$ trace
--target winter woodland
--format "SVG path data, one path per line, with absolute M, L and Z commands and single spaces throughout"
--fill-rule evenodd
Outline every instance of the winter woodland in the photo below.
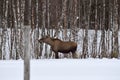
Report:
M 120 58 L 120 39 L 120 33 L 119 29 L 120 21 L 120 0 L 0 0 L 0 53 L 0 60 L 6 60 L 13 59 L 15 60 L 20 59 L 24 59 L 24 54 L 26 54 L 24 50 L 25 43 L 28 37 L 31 40 L 28 40 L 30 51 L 30 58 L 33 59 L 49 59 L 54 58 L 54 53 L 53 53 L 48 45 L 43 43 L 40 44 L 38 41 L 39 38 L 41 38 L 46 35 L 50 35 L 52 37 L 58 38 L 64 41 L 73 41 L 77 42 L 78 45 L 76 53 L 78 54 L 79 58 Z M 24 28 L 25 30 L 25 26 L 31 27 L 30 28 L 29 35 L 31 35 L 27 37 L 24 37 L 25 33 Z M 58 55 L 62 58 L 66 57 L 68 58 L 72 58 L 68 55 L 64 55 L 61 53 Z

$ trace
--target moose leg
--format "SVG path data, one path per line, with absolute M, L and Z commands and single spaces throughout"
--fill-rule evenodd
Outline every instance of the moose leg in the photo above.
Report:
M 52 48 L 53 52 L 54 50 L 55 55 L 55 59 L 59 59 L 58 52 L 55 48 Z
M 55 52 L 55 59 L 59 59 L 58 52 Z
M 74 52 L 73 54 L 72 52 L 72 56 L 74 59 L 79 57 L 78 56 L 75 52 Z

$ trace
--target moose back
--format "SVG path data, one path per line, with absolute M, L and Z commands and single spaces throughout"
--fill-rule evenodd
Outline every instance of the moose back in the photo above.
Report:
M 40 39 L 37 40 L 41 43 L 42 42 L 43 42 L 51 46 L 52 52 L 53 50 L 55 54 L 55 58 L 58 59 L 59 58 L 58 53 L 59 52 L 63 53 L 64 54 L 72 52 L 70 53 L 72 53 L 72 57 L 75 58 L 77 58 L 76 53 L 77 47 L 77 43 L 70 41 L 63 41 L 59 39 L 55 38 L 52 38 L 48 36 L 46 36 Z

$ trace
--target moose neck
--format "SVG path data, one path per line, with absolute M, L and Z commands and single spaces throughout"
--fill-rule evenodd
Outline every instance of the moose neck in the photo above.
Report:
M 54 41 L 50 39 L 51 40 L 44 42 L 51 46 L 55 45 L 54 44 Z

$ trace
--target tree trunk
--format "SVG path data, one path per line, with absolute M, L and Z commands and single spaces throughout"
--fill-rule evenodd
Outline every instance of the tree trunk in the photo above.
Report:
M 25 38 L 24 45 L 25 43 L 24 48 L 24 80 L 30 80 L 30 0 L 25 0 L 25 6 L 24 19 L 24 40 Z
M 105 47 L 106 49 L 105 44 L 105 9 L 106 11 L 105 6 L 105 0 L 103 0 L 103 13 L 102 22 L 102 26 L 101 30 L 102 28 L 101 39 L 101 58 L 106 57 L 106 54 Z
M 111 54 L 111 58 L 118 58 L 119 51 L 118 38 L 118 30 L 119 32 L 118 27 L 118 2 L 117 4 L 118 0 L 114 0 L 114 14 L 113 12 L 114 18 L 113 17 L 114 21 L 113 24 L 114 22 L 113 27 L 113 50 Z

